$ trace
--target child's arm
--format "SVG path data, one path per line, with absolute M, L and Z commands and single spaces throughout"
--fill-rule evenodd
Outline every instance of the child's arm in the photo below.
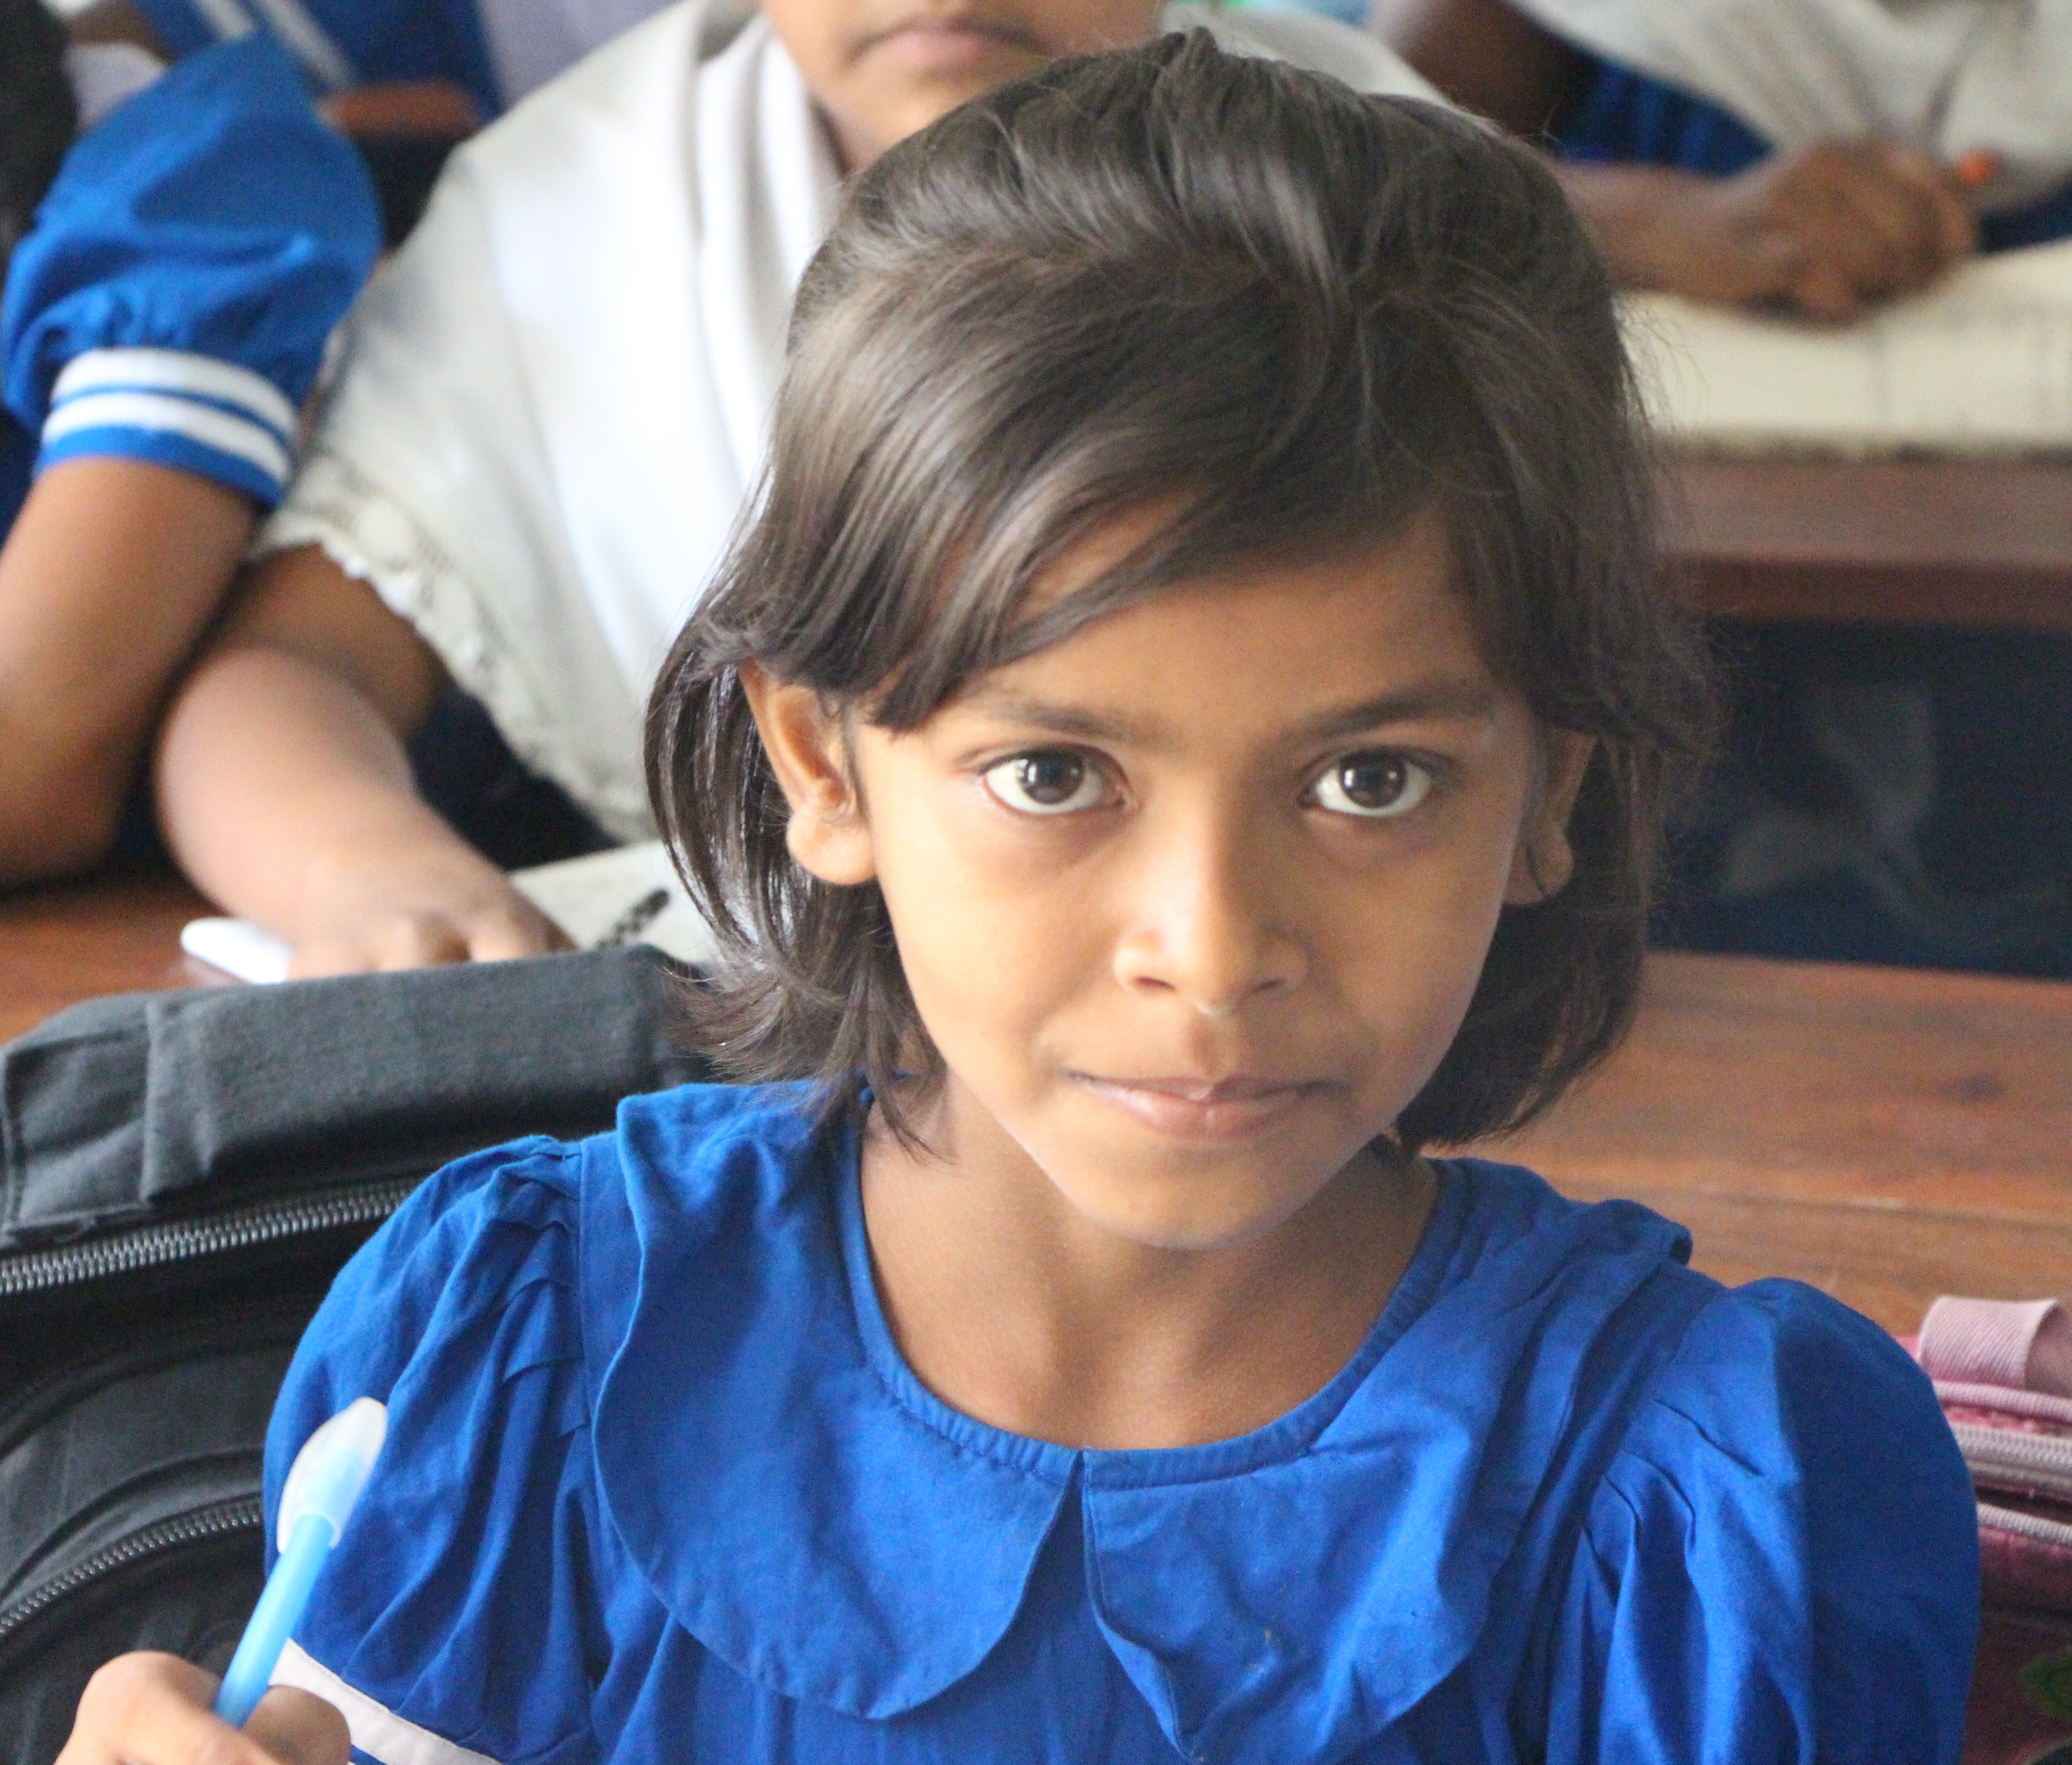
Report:
M 136 1653 L 109 1663 L 89 1682 L 59 1765 L 347 1765 L 351 1745 L 344 1720 L 334 1708 L 309 1693 L 282 1687 L 267 1693 L 242 1733 L 229 1730 L 210 1713 L 216 1682 L 204 1672 L 173 1656 Z
M 1783 300 L 1822 319 L 1847 319 L 1869 302 L 1923 286 L 1976 248 L 1975 226 L 1959 198 L 1957 176 L 1922 156 L 1873 141 L 1848 141 L 1774 154 L 1735 177 L 1718 178 L 1655 166 L 1561 165 L 1557 174 L 1622 282 L 1733 304 Z M 1538 135 L 1556 125 L 1578 95 L 1585 58 L 1503 0 L 1375 0 L 1371 25 L 1414 67 L 1456 101 L 1522 135 Z
M 446 681 L 445 669 L 413 627 L 319 551 L 306 548 L 268 560 L 204 654 L 169 711 L 158 759 L 162 829 L 178 858 L 200 887 L 233 911 L 259 920 L 294 945 L 294 973 L 310 975 L 529 955 L 567 945 L 565 937 L 417 796 L 405 747 Z
M 86 867 L 108 850 L 169 681 L 192 649 L 230 580 L 253 525 L 253 506 L 245 496 L 204 477 L 138 460 L 80 457 L 52 467 L 37 482 L 0 552 L 0 746 L 11 758 L 0 773 L 0 884 L 12 884 Z
M 8 257 L 0 322 L 0 390 L 14 420 L 39 442 L 39 475 L 0 553 L 0 728 L 9 757 L 0 793 L 0 882 L 83 868 L 105 851 L 166 692 L 227 590 L 257 508 L 276 502 L 290 470 L 297 410 L 314 381 L 327 339 L 371 265 L 380 238 L 373 193 L 352 150 L 317 118 L 292 63 L 261 39 L 193 58 L 124 102 L 74 143 L 26 237 Z

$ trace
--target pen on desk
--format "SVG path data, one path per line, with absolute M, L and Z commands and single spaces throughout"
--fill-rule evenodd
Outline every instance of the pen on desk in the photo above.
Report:
M 214 1714 L 233 1727 L 242 1727 L 268 1688 L 282 1652 L 306 1609 L 317 1579 L 368 1479 L 386 1437 L 386 1407 L 372 1398 L 362 1397 L 317 1430 L 296 1457 L 283 1488 L 277 1531 L 279 1553 L 221 1684 Z
M 668 908 L 671 898 L 668 890 L 658 887 L 635 903 L 597 940 L 592 948 L 601 950 L 615 948 L 633 941 Z

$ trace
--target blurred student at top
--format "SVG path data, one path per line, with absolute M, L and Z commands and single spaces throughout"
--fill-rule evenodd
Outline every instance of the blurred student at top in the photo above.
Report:
M 832 216 L 844 175 L 964 101 L 1063 56 L 1145 41 L 1161 29 L 1205 26 L 1232 51 L 1290 60 L 1362 89 L 1430 95 L 1430 88 L 1370 35 L 1325 19 L 1139 0 L 769 0 L 746 23 L 722 4 L 677 6 L 622 37 L 460 149 L 419 228 L 354 312 L 342 367 L 294 488 L 261 541 L 265 559 L 169 713 L 158 767 L 162 826 L 179 861 L 217 900 L 283 935 L 302 974 L 528 953 L 558 937 L 493 865 L 548 857 L 518 824 L 540 778 L 601 839 L 652 834 L 642 761 L 641 708 L 669 643 L 698 600 L 760 471 L 795 286 Z M 493 758 L 506 746 L 523 765 L 515 777 Z
M 39 0 L 0 0 L 0 885 L 81 869 L 106 854 L 122 828 L 149 838 L 135 776 L 168 686 L 216 610 L 260 512 L 278 502 L 290 473 L 299 406 L 315 381 L 327 338 L 372 265 L 378 241 L 372 194 L 353 150 L 315 115 L 294 64 L 263 37 L 216 50 L 167 72 L 133 47 L 72 47 Z
M 471 122 L 492 117 L 622 31 L 660 10 L 668 0 L 97 0 L 75 27 L 77 35 L 135 42 L 177 57 L 258 31 L 269 32 L 294 56 L 319 92 L 333 96 L 368 87 L 405 87 L 434 82 L 458 88 L 473 101 Z M 394 113 L 428 127 L 441 116 L 430 94 L 423 93 L 416 109 Z
M 1982 243 L 1989 250 L 2072 232 L 2072 3 L 2060 0 L 1375 0 L 1372 27 L 1451 97 L 1523 134 L 1547 135 L 1565 160 L 1568 188 L 1625 281 L 1728 302 L 1786 302 L 1825 319 L 1847 319 L 1872 302 L 1923 286 Z

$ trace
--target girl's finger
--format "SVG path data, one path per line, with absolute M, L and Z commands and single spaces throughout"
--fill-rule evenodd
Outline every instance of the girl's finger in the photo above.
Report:
M 292 1688 L 274 1687 L 262 1698 L 244 1730 L 247 1738 L 257 1742 L 282 1765 L 348 1765 L 352 1742 L 345 1719 L 335 1708 L 311 1693 Z
M 278 1765 L 251 1737 L 230 1729 L 211 1713 L 217 1682 L 210 1676 L 175 1656 L 139 1652 L 112 1660 L 96 1673 L 82 1697 L 73 1732 L 57 1765 Z
M 1931 232 L 1938 269 L 1969 254 L 1977 248 L 1976 223 L 1960 192 L 1975 187 L 1980 167 L 1986 166 L 1986 178 L 1998 168 L 1991 154 L 1970 154 L 1955 168 L 1947 169 L 1926 155 L 1887 145 L 1883 149 L 1885 168 L 1895 182 L 1910 189 L 1920 204 Z
M 1859 291 L 1875 294 L 1909 287 L 1939 268 L 1939 234 L 1933 209 L 1922 191 L 1907 179 L 1892 175 L 1881 154 L 1853 159 L 1844 167 L 1825 192 L 1832 206 L 1825 224 L 1836 254 L 1845 262 Z
M 491 961 L 530 957 L 574 948 L 564 931 L 522 901 L 480 914 L 467 928 L 468 955 L 475 961 Z

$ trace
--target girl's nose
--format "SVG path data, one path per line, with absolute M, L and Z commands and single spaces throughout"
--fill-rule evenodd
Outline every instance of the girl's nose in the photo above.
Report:
M 1308 973 L 1303 942 L 1278 907 L 1271 856 L 1210 828 L 1163 840 L 1138 873 L 1133 911 L 1116 951 L 1116 977 L 1132 989 L 1170 992 L 1205 1016 L 1224 1016 L 1266 995 L 1293 989 Z

